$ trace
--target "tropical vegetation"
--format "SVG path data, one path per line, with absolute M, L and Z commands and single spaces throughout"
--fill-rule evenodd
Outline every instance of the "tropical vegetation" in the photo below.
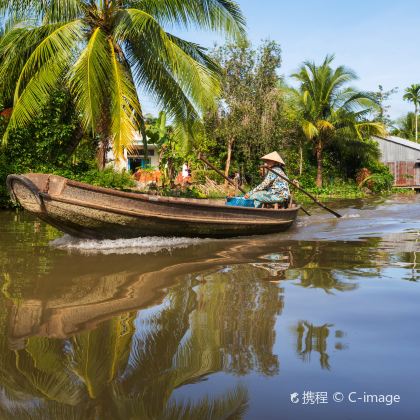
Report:
M 393 134 L 412 141 L 416 141 L 416 124 L 418 124 L 418 116 L 416 117 L 415 113 L 409 111 L 406 115 L 398 119 L 395 123 L 391 130 L 392 135 Z
M 406 100 L 413 103 L 414 107 L 414 114 L 415 136 L 415 140 L 417 143 L 418 139 L 418 108 L 420 101 L 420 84 L 412 84 L 410 87 L 406 88 L 405 92 L 406 92 L 403 97 Z
M 347 86 L 349 82 L 356 79 L 355 73 L 342 65 L 334 69 L 330 66 L 335 56 L 329 55 L 324 60 L 322 64 L 318 66 L 313 62 L 306 61 L 296 74 L 291 75 L 301 84 L 296 91 L 302 116 L 301 126 L 306 138 L 312 142 L 317 163 L 316 187 L 322 188 L 323 153 L 327 144 L 333 141 L 345 141 L 349 139 L 358 139 L 362 142 L 366 138 L 373 134 L 382 134 L 385 130 L 382 124 L 368 119 L 369 114 L 376 104 L 372 96 Z
M 151 1 L 91 2 L 74 0 L 62 2 L 30 2 L 22 0 L 0 2 L 3 24 L 0 36 L 0 134 L 4 141 L 0 153 L 0 205 L 8 205 L 4 181 L 8 173 L 34 171 L 54 173 L 91 183 L 119 188 L 130 188 L 134 184 L 129 173 L 116 171 L 110 167 L 103 171 L 107 160 L 121 168 L 123 151 L 129 149 L 137 132 L 141 133 L 147 160 L 147 141 L 157 144 L 163 185 L 162 194 L 172 194 L 177 173 L 186 160 L 193 169 L 193 182 L 220 181 L 220 177 L 209 171 L 197 158 L 197 151 L 204 152 L 210 161 L 230 176 L 237 174 L 245 184 L 252 185 L 260 181 L 260 156 L 274 150 L 280 151 L 287 163 L 287 174 L 317 194 L 360 196 L 367 187 L 372 191 L 389 190 L 392 184 L 391 174 L 379 161 L 378 145 L 370 139 L 373 134 L 385 135 L 387 131 L 413 140 L 417 137 L 417 113 L 416 84 L 407 89 L 405 98 L 415 104 L 415 113 L 395 123 L 390 120 L 388 100 L 397 88 L 386 91 L 381 84 L 376 92 L 362 92 L 351 85 L 357 80 L 354 71 L 342 65 L 334 66 L 334 55 L 328 55 L 320 64 L 306 60 L 292 76 L 293 82 L 290 86 L 281 74 L 282 57 L 280 45 L 274 41 L 263 41 L 256 48 L 244 37 L 244 18 L 234 1 L 203 0 L 195 2 L 164 0 L 160 2 Z M 233 40 L 210 51 L 167 32 L 165 27 L 187 28 L 195 26 L 224 33 Z M 141 91 L 155 97 L 161 111 L 157 117 L 143 114 Z M 183 193 L 202 197 L 203 193 L 192 189 Z M 370 179 L 362 184 L 362 174 Z M 113 156 L 107 153 L 112 146 Z
M 12 131 L 27 126 L 48 103 L 53 90 L 65 84 L 75 105 L 83 132 L 99 136 L 98 160 L 100 167 L 104 167 L 108 148 L 112 146 L 116 161 L 122 158 L 124 148 L 130 148 L 136 130 L 140 130 L 146 143 L 144 117 L 137 89 L 142 88 L 154 96 L 162 108 L 166 110 L 177 126 L 185 132 L 189 132 L 194 121 L 199 120 L 199 112 L 212 106 L 215 95 L 219 90 L 218 67 L 199 45 L 182 39 L 166 31 L 163 26 L 174 26 L 188 28 L 192 26 L 220 32 L 239 38 L 244 34 L 244 19 L 237 4 L 230 0 L 223 1 L 205 0 L 191 2 L 187 0 L 157 2 L 153 0 L 135 1 L 85 1 L 81 0 L 61 1 L 39 1 L 12 0 L 0 2 L 0 13 L 6 21 L 0 44 L 0 76 L 4 103 L 14 106 L 3 137 L 3 144 L 7 144 Z

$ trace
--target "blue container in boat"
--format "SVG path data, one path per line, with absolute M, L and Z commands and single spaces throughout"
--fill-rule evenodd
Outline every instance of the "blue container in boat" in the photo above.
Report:
M 233 206 L 247 207 L 251 207 L 254 208 L 254 200 L 250 199 L 246 199 L 242 197 L 227 197 L 226 201 L 226 205 Z

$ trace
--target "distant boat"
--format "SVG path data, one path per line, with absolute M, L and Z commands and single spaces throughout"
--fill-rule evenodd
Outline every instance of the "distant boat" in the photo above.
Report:
M 289 228 L 295 220 L 300 206 L 294 205 L 286 209 L 251 208 L 226 206 L 222 200 L 190 199 L 158 196 L 99 187 L 75 181 L 55 175 L 30 173 L 22 175 L 11 174 L 7 178 L 7 185 L 12 199 L 20 203 L 22 207 L 58 229 L 73 236 L 85 238 L 111 239 L 150 236 L 210 237 L 217 238 L 273 233 L 283 231 Z

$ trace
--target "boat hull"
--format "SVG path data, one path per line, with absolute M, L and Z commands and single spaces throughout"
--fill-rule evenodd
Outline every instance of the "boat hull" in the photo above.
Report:
M 42 174 L 27 174 L 23 175 L 8 175 L 7 184 L 12 198 L 33 214 L 62 231 L 76 237 L 105 239 L 128 238 L 143 236 L 167 236 L 212 237 L 219 238 L 280 232 L 289 228 L 295 221 L 299 207 L 278 210 L 272 209 L 258 209 L 226 206 L 211 200 L 201 200 L 165 197 L 125 192 L 84 184 L 54 175 Z

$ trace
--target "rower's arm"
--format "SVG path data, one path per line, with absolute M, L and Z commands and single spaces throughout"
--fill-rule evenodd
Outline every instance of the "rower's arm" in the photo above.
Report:
M 255 188 L 248 192 L 249 195 L 254 193 L 258 191 L 262 191 L 267 189 L 271 186 L 275 179 L 275 176 L 270 172 L 269 172 L 261 183 L 255 187 Z

